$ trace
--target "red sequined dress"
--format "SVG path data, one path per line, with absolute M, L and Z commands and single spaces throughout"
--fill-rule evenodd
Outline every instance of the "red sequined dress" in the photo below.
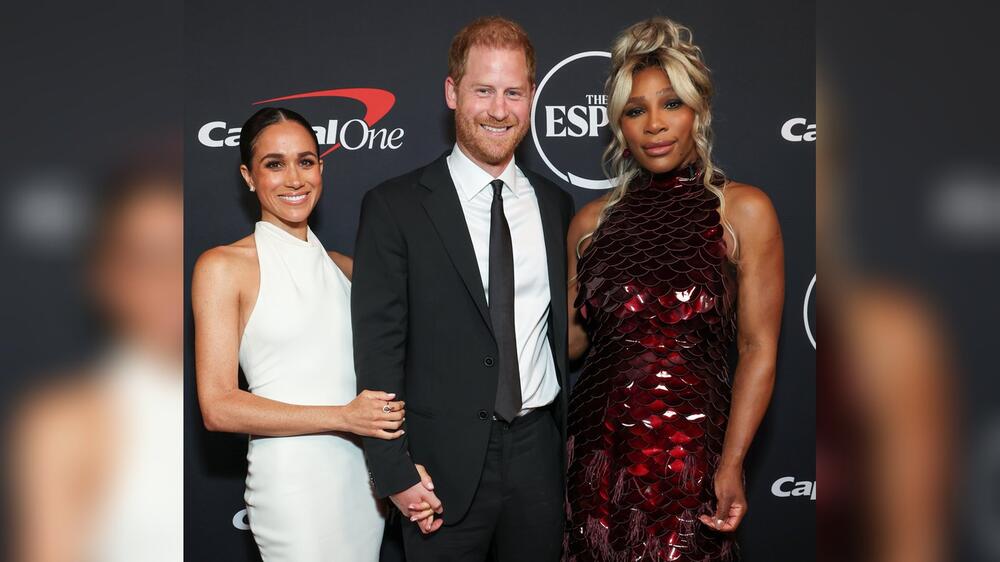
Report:
M 605 561 L 697 561 L 736 560 L 737 552 L 731 534 L 719 533 L 698 522 L 697 515 L 714 513 L 713 476 L 719 461 L 731 398 L 728 356 L 735 334 L 735 276 L 727 255 L 716 195 L 704 187 L 700 170 L 691 165 L 667 174 L 637 179 L 600 225 L 577 264 L 579 291 L 575 306 L 580 310 L 592 345 L 572 394 L 569 411 L 568 533 L 565 557 L 570 562 Z

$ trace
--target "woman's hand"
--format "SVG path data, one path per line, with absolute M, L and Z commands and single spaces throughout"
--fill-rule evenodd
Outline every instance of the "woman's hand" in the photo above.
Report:
M 747 511 L 747 503 L 743 483 L 742 466 L 721 466 L 715 474 L 714 483 L 714 488 L 717 501 L 717 508 L 715 513 L 711 518 L 706 515 L 700 515 L 699 520 L 704 524 L 718 531 L 729 532 L 733 531 L 737 528 Z
M 440 513 L 442 509 L 435 510 L 430 503 L 425 501 L 417 504 L 411 504 L 408 506 L 411 522 L 416 522 L 422 533 L 427 534 L 438 530 L 443 523 L 443 520 L 439 519 L 435 521 L 434 517 L 435 513 Z M 421 478 L 421 483 L 426 490 L 433 492 L 434 486 L 430 476 L 423 465 L 419 464 L 414 464 Z
M 401 401 L 392 401 L 396 394 L 369 390 L 364 390 L 353 400 L 342 408 L 346 430 L 357 435 L 389 440 L 398 438 L 405 432 L 400 428 L 405 420 L 405 403 Z

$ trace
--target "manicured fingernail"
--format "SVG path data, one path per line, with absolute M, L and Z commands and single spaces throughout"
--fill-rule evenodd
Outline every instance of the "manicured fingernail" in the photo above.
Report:
M 390 397 L 394 397 L 393 398 L 397 395 L 394 393 L 388 393 Z

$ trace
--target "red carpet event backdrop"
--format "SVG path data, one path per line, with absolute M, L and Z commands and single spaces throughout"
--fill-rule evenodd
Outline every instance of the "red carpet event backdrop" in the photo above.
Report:
M 786 252 L 786 298 L 774 397 L 746 463 L 749 512 L 738 533 L 744 561 L 806 560 L 814 557 L 816 484 L 815 479 L 815 206 L 814 7 L 787 0 L 755 4 L 657 1 L 506 2 L 366 3 L 307 2 L 278 4 L 256 0 L 239 3 L 187 2 L 185 16 L 185 277 L 189 280 L 195 259 L 209 247 L 232 242 L 252 232 L 258 206 L 239 178 L 238 138 L 242 122 L 261 106 L 283 106 L 301 113 L 313 124 L 325 163 L 323 196 L 311 225 L 327 248 L 352 255 L 362 194 L 378 183 L 431 161 L 454 144 L 453 121 L 444 99 L 448 47 L 455 32 L 479 15 L 502 15 L 522 23 L 535 45 L 537 60 L 536 89 L 530 133 L 517 151 L 517 162 L 552 179 L 573 196 L 578 208 L 610 187 L 599 164 L 608 135 L 604 90 L 612 38 L 629 24 L 658 14 L 689 26 L 710 67 L 717 92 L 714 102 L 715 159 L 729 177 L 764 188 L 780 216 Z M 241 562 L 260 559 L 248 528 L 243 501 L 247 436 L 205 432 L 195 395 L 191 317 L 188 305 L 185 377 L 185 549 L 187 559 Z

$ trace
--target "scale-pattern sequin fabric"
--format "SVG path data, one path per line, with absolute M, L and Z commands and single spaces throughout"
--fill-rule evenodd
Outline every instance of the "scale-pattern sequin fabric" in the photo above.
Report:
M 719 461 L 731 398 L 728 354 L 735 335 L 735 276 L 728 260 L 716 195 L 704 187 L 699 170 L 688 166 L 674 173 L 638 180 L 600 225 L 578 263 L 579 292 L 575 307 L 580 310 L 592 345 L 572 394 L 569 415 L 568 530 L 565 557 L 570 562 L 609 561 L 697 561 L 735 560 L 738 554 L 732 536 L 705 527 L 696 516 L 714 513 L 713 476 Z

